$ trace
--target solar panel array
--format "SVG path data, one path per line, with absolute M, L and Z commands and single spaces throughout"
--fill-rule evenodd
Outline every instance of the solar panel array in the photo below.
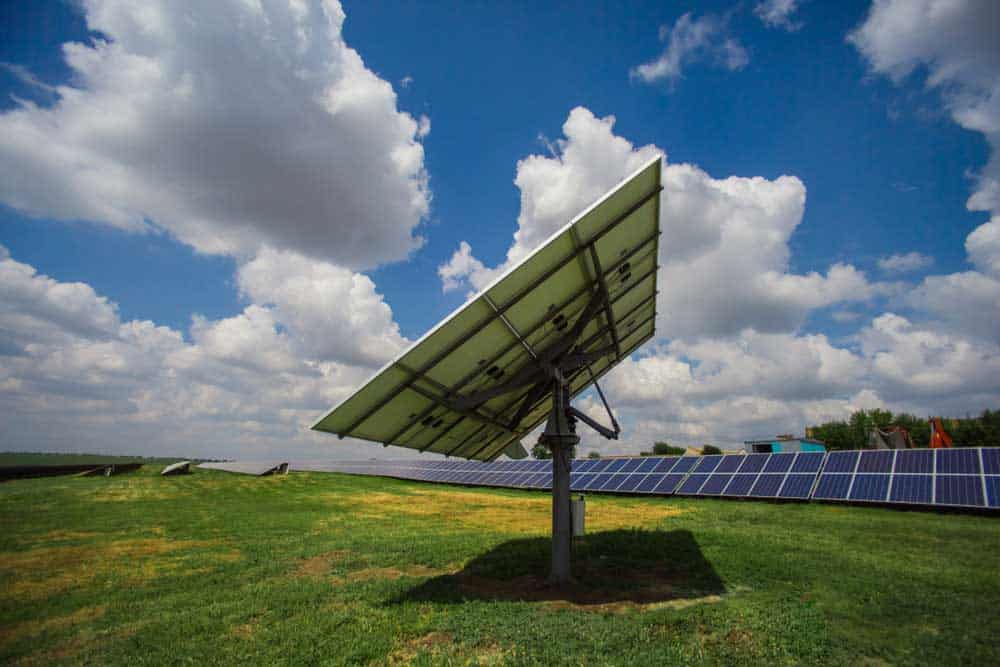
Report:
M 274 474 L 287 474 L 290 465 L 286 462 L 262 461 L 226 461 L 224 462 L 207 462 L 199 464 L 198 468 L 218 470 L 227 472 L 257 476 L 264 476 Z
M 881 450 L 714 455 L 705 456 L 580 459 L 572 461 L 571 488 L 574 492 L 758 498 L 1000 509 L 1000 448 L 958 448 L 950 449 Z M 459 460 L 401 461 L 332 461 L 291 463 L 292 470 L 372 475 L 441 483 L 512 488 L 543 489 L 551 488 L 551 462 L 546 460 L 487 462 Z

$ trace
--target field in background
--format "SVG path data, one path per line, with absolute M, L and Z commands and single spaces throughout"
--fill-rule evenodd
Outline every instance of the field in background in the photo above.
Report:
M 146 464 L 160 464 L 164 465 L 184 459 L 178 458 L 172 458 L 91 454 L 10 452 L 0 452 L 0 466 L 57 465 L 66 465 L 96 463 L 129 463 L 134 462 Z
M 837 506 L 671 498 L 588 497 L 588 536 L 574 548 L 579 586 L 572 596 L 557 596 L 540 585 L 548 560 L 549 498 L 544 493 L 462 488 L 320 473 L 256 478 L 199 470 L 189 476 L 158 478 L 159 465 L 111 478 L 48 478 L 0 483 L 0 662 L 301 663 L 309 662 L 403 664 L 411 662 L 580 664 L 753 663 L 1000 663 L 1000 520 L 990 517 Z

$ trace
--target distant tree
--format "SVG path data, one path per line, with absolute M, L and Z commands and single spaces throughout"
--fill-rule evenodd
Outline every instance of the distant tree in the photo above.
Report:
M 648 451 L 641 451 L 640 453 L 640 457 L 647 457 L 652 455 L 652 452 Z
M 587 456 L 587 458 L 592 459 L 599 459 L 601 458 L 601 454 L 599 452 L 595 451 L 590 451 Z
M 671 455 L 680 456 L 684 455 L 686 451 L 685 448 L 672 446 L 666 442 L 659 441 L 654 444 L 652 452 L 654 455 L 663 456 L 667 456 Z
M 551 459 L 552 457 L 551 451 L 545 446 L 539 443 L 531 449 L 531 456 L 536 459 Z M 570 458 L 576 458 L 576 447 L 574 446 L 570 451 Z
M 902 413 L 894 415 L 886 410 L 858 410 L 845 421 L 831 421 L 810 428 L 813 437 L 824 442 L 828 449 L 859 449 L 868 447 L 868 435 L 871 429 L 876 427 L 882 429 L 890 425 L 897 425 L 907 428 L 916 447 L 928 447 L 930 436 L 928 418 Z M 952 436 L 955 447 L 985 447 L 1000 446 L 1000 410 L 986 410 L 978 417 L 943 419 L 945 430 Z
M 719 448 L 710 444 L 705 444 L 702 448 L 702 455 L 715 455 L 723 453 Z

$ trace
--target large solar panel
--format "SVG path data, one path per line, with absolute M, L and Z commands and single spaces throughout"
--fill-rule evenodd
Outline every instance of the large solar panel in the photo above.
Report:
M 490 461 L 505 453 L 515 458 L 525 455 L 519 441 L 549 416 L 551 381 L 539 374 L 547 359 L 564 357 L 572 346 L 572 363 L 577 365 L 567 379 L 573 397 L 654 335 L 661 159 L 657 157 L 632 174 L 525 258 L 439 324 L 313 425 L 314 430 L 464 458 Z

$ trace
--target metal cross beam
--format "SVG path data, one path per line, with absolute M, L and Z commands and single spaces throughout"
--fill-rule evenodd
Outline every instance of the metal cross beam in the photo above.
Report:
M 490 316 L 480 321 L 467 335 L 466 339 L 477 334 L 501 315 L 529 294 L 538 286 L 569 263 L 615 228 L 662 191 L 662 185 L 658 185 L 649 192 L 585 243 L 568 254 L 499 307 Z M 338 434 L 341 438 L 348 434 L 390 402 L 394 395 L 407 388 L 414 382 L 416 378 L 412 377 L 400 383 L 380 401 L 363 412 Z M 461 340 L 447 346 L 415 371 L 422 376 L 457 349 L 465 340 Z

